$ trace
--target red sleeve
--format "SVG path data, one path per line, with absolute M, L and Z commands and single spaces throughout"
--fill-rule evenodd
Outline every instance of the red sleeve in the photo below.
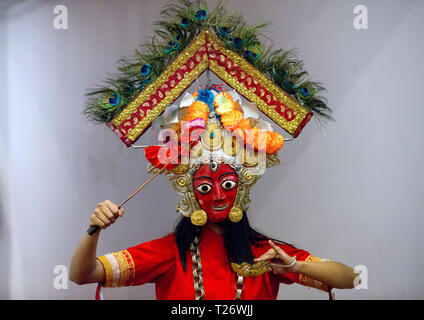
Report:
M 137 245 L 121 251 L 107 254 L 97 258 L 102 264 L 105 270 L 105 282 L 101 285 L 108 287 L 140 285 L 149 282 L 156 282 L 160 276 L 171 270 L 175 270 L 175 242 L 174 235 L 172 234 L 159 239 L 154 240 Z
M 133 281 L 133 285 L 139 285 L 150 282 L 156 282 L 158 278 L 167 272 L 175 269 L 175 253 L 174 249 L 175 245 L 175 239 L 173 234 L 172 234 L 160 239 L 149 241 L 127 249 L 127 250 L 131 255 L 133 259 L 135 268 L 135 272 Z

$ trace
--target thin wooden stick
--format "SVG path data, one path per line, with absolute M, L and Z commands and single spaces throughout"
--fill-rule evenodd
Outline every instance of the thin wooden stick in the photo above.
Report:
M 129 200 L 136 194 L 140 191 L 150 182 L 168 166 L 174 159 L 178 158 L 179 155 L 183 153 L 183 151 L 180 152 L 182 153 L 177 153 L 177 156 L 173 158 L 165 165 L 160 169 L 150 178 L 134 192 L 123 201 L 118 207 L 119 209 Z M 87 231 L 87 232 L 91 237 L 98 230 L 101 228 L 97 226 L 91 226 Z M 190 142 L 189 146 L 186 148 L 189 150 L 194 141 Z
M 159 174 L 174 160 L 183 153 L 183 151 L 182 149 L 180 153 L 179 153 L 173 158 L 165 165 L 160 169 L 150 178 L 141 186 L 132 194 L 126 199 L 118 206 L 120 208 L 129 200 L 136 194 L 141 190 L 151 181 Z M 190 149 L 190 148 L 194 142 L 193 140 L 192 142 L 190 142 L 185 151 Z
M 129 196 L 122 202 L 121 203 L 118 207 L 119 209 L 128 201 L 136 194 L 140 191 L 151 181 L 167 167 L 165 166 L 164 166 L 159 170 L 150 178 L 134 192 Z

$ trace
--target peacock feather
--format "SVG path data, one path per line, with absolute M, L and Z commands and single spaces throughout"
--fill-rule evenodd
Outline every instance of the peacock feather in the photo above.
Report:
M 213 10 L 209 9 L 206 1 L 199 0 L 172 0 L 162 9 L 159 20 L 154 23 L 153 34 L 150 41 L 135 49 L 132 56 L 123 58 L 118 61 L 118 73 L 107 79 L 103 85 L 90 90 L 87 94 L 88 98 L 84 112 L 89 121 L 101 123 L 107 123 L 117 116 L 148 84 L 156 79 L 166 68 L 195 38 L 203 29 L 207 28 L 215 34 L 226 48 L 235 52 L 243 57 L 307 109 L 317 115 L 318 119 L 332 120 L 331 111 L 325 99 L 319 94 L 325 89 L 322 85 L 315 81 L 310 80 L 301 60 L 297 59 L 295 52 L 272 48 L 263 44 L 270 24 L 266 22 L 249 25 L 238 12 L 228 12 L 221 0 Z

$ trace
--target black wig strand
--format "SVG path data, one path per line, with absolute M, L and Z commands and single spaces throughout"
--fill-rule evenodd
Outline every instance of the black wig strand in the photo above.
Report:
M 250 225 L 245 211 L 242 218 L 238 223 L 233 223 L 229 221 L 225 221 L 220 223 L 223 229 L 224 244 L 225 244 L 229 262 L 241 264 L 242 262 L 246 262 L 253 264 L 254 257 L 251 249 L 251 245 L 258 246 L 269 240 L 282 244 L 286 244 L 294 247 L 294 245 L 275 239 L 268 237 L 256 231 Z M 179 257 L 184 271 L 185 272 L 187 268 L 186 256 L 191 244 L 196 236 L 201 234 L 201 228 L 192 224 L 189 218 L 182 217 L 175 227 L 175 238 L 179 253 Z

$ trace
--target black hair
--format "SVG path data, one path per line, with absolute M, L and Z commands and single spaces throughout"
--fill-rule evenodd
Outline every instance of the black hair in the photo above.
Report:
M 253 229 L 249 224 L 246 212 L 244 212 L 242 219 L 236 223 L 225 221 L 218 224 L 223 228 L 224 243 L 226 248 L 229 262 L 241 264 L 242 262 L 246 262 L 253 264 L 254 257 L 251 249 L 251 245 L 258 246 L 265 241 L 271 240 L 277 243 L 291 245 L 294 249 L 294 245 L 275 239 L 266 236 Z M 184 271 L 185 273 L 187 267 L 186 256 L 191 244 L 196 236 L 201 234 L 202 228 L 192 224 L 190 218 L 182 217 L 175 227 L 175 237 L 180 259 Z

